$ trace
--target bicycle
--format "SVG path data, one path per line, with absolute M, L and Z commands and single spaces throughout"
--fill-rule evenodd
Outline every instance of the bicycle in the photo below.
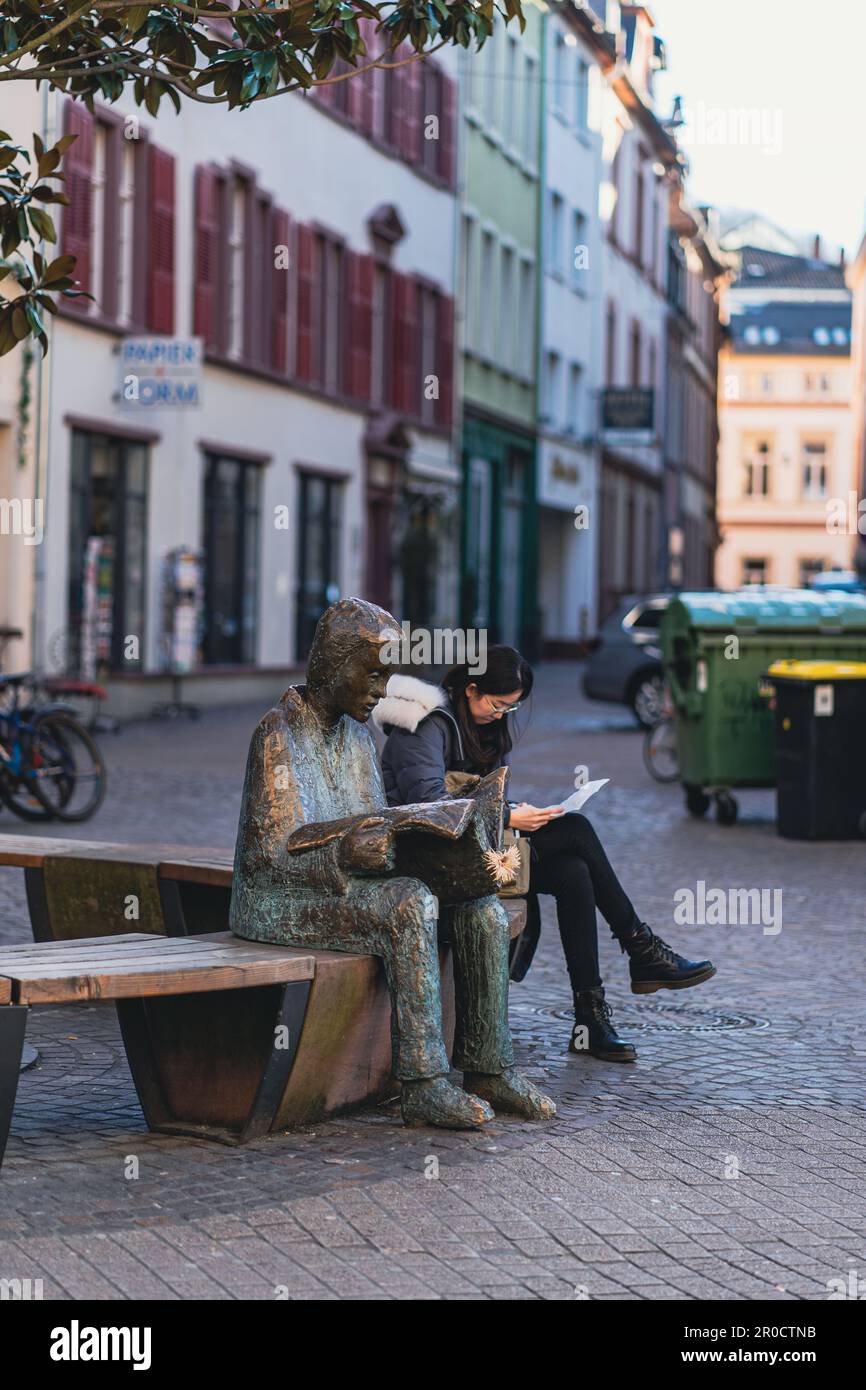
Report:
M 10 704 L 0 712 L 0 799 L 15 814 L 27 821 L 59 820 L 65 822 L 83 821 L 93 815 L 103 801 L 106 788 L 105 767 L 96 742 L 67 705 L 55 704 L 38 705 L 34 700 L 25 705 L 21 700 L 22 686 L 30 686 L 35 694 L 39 684 L 30 672 L 15 676 L 0 676 L 0 693 L 9 693 Z
M 672 783 L 679 779 L 675 716 L 669 693 L 665 687 L 661 714 L 651 727 L 646 730 L 643 741 L 643 761 L 648 772 L 657 781 L 663 783 Z

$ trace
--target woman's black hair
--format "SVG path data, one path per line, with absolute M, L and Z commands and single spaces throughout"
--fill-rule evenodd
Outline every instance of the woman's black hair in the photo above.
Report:
M 527 699 L 532 689 L 534 678 L 531 666 L 515 648 L 496 644 L 487 649 L 486 670 L 480 675 L 465 663 L 452 667 L 440 682 L 450 697 L 461 734 L 466 762 L 486 771 L 496 768 L 512 747 L 512 739 L 507 716 L 482 727 L 476 724 L 470 713 L 466 696 L 466 687 L 474 683 L 483 694 L 494 696 L 509 695 L 520 689 L 522 699 Z

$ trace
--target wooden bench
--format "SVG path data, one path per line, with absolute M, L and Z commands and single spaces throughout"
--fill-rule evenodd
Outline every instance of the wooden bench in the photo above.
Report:
M 309 951 L 243 941 L 218 927 L 227 926 L 232 872 L 231 851 L 0 836 L 0 864 L 17 864 L 31 874 L 27 894 L 37 943 L 0 948 L 0 1160 L 14 1103 L 27 1011 L 33 1004 L 114 1000 L 130 1067 L 149 1128 L 239 1143 L 276 1130 L 300 1126 L 397 1092 L 391 1073 L 390 999 L 381 959 L 335 951 Z M 453 976 L 450 948 L 441 948 L 443 1030 L 449 1051 L 453 1040 Z M 527 921 L 524 900 L 505 901 L 513 941 Z M 147 913 L 132 925 L 123 916 L 122 903 L 134 892 Z M 288 1047 L 274 1048 L 278 1027 L 288 1028 Z M 90 933 L 81 932 L 89 908 Z

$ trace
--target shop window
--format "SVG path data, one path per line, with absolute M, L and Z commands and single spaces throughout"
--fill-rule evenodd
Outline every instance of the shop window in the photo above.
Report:
M 148 449 L 144 443 L 74 429 L 72 436 L 68 589 L 68 636 L 65 661 L 69 671 L 91 679 L 100 671 L 126 672 L 140 670 L 143 662 L 145 603 Z
M 343 485 L 341 481 L 310 473 L 300 473 L 299 478 L 299 513 L 298 578 L 296 612 L 296 659 L 303 660 L 308 654 L 319 617 L 340 595 L 340 564 L 342 523 Z
M 260 465 L 226 456 L 207 454 L 205 468 L 204 531 L 205 583 L 204 656 L 207 664 L 253 664 L 256 660 L 259 554 Z

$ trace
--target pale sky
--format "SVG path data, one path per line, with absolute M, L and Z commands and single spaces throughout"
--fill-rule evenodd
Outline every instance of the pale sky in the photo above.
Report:
M 668 117 L 675 95 L 681 95 L 695 137 L 684 145 L 691 164 L 690 200 L 754 209 L 794 234 L 815 232 L 844 247 L 852 258 L 866 229 L 866 0 L 677 0 L 647 0 L 659 34 L 667 45 L 669 73 L 657 74 L 658 115 Z M 747 121 L 736 113 L 755 112 Z

